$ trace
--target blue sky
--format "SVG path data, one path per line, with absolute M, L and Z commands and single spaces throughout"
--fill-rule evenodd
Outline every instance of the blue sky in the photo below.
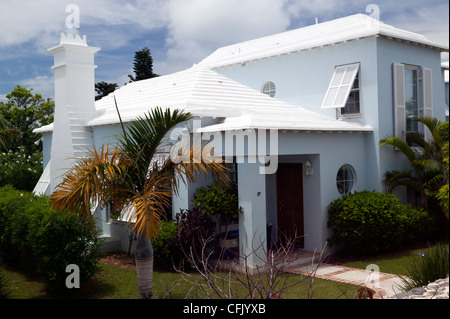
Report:
M 313 24 L 316 17 L 321 22 L 358 13 L 365 13 L 368 4 L 377 4 L 380 10 L 380 20 L 396 27 L 422 34 L 439 43 L 449 46 L 449 0 L 415 0 L 403 1 L 381 0 L 237 0 L 31 0 L 0 0 L 0 102 L 18 84 L 53 99 L 53 57 L 46 49 L 58 44 L 60 32 L 69 32 L 65 25 L 66 17 L 70 14 L 65 11 L 67 4 L 76 4 L 80 10 L 80 28 L 75 30 L 81 35 L 86 35 L 88 45 L 102 48 L 96 55 L 96 82 L 103 81 L 117 83 L 121 86 L 128 82 L 127 74 L 132 74 L 134 52 L 146 47 L 150 48 L 154 62 L 154 72 L 163 75 L 185 69 L 200 61 L 219 47 Z M 444 54 L 442 59 L 448 61 L 448 54 Z

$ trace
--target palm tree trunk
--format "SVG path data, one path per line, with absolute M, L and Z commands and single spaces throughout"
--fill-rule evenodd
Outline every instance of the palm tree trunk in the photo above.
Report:
M 140 299 L 150 299 L 153 295 L 152 291 L 153 263 L 153 250 L 150 239 L 139 235 L 138 236 L 135 255 L 137 278 Z

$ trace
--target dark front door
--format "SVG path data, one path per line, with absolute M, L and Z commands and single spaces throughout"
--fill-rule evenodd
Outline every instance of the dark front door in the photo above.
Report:
M 303 198 L 302 169 L 302 164 L 296 163 L 281 163 L 278 167 L 276 179 L 277 179 L 277 212 L 278 238 L 279 242 L 284 243 L 286 242 L 286 238 L 297 238 L 296 242 L 296 246 L 303 247 L 304 243 Z

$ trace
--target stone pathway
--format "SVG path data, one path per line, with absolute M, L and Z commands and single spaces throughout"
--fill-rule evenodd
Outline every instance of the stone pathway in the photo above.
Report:
M 397 275 L 378 272 L 375 265 L 368 266 L 368 270 L 352 268 L 340 265 L 323 264 L 317 264 L 312 262 L 313 261 L 286 268 L 286 271 L 293 273 L 313 276 L 318 278 L 356 285 L 369 288 L 374 291 L 373 299 L 405 299 L 409 298 L 420 299 L 449 299 L 449 282 L 448 278 L 439 280 L 434 283 L 430 283 L 427 287 L 419 288 L 414 289 L 408 292 L 403 292 L 400 288 L 402 284 L 402 279 Z
M 287 271 L 294 273 L 306 275 L 311 275 L 317 278 L 329 280 L 356 285 L 372 289 L 375 293 L 373 297 L 375 299 L 385 298 L 396 295 L 401 292 L 399 286 L 402 282 L 400 278 L 396 275 L 348 267 L 340 265 L 320 264 L 304 264 L 292 268 L 288 268 Z

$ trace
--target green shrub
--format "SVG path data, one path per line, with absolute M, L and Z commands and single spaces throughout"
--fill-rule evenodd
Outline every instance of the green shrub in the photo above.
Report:
M 192 255 L 198 259 L 200 259 L 201 254 L 205 244 L 212 238 L 214 234 L 215 224 L 208 215 L 201 212 L 198 207 L 195 207 L 191 210 L 180 210 L 180 213 L 176 213 L 177 235 L 175 242 L 178 249 L 182 254 L 182 258 Z M 189 269 L 189 264 L 184 265 Z
M 331 244 L 337 244 L 348 253 L 363 255 L 368 255 L 388 251 L 415 240 L 426 238 L 433 230 L 433 221 L 428 213 L 411 205 L 402 205 L 393 194 L 363 191 L 346 195 L 330 204 L 328 212 L 328 227 L 332 230 L 333 237 L 329 240 Z
M 154 259 L 155 267 L 158 268 L 168 270 L 173 270 L 173 265 L 179 262 L 181 255 L 180 249 L 176 245 L 175 241 L 177 234 L 177 226 L 175 222 L 169 221 L 162 221 L 160 227 L 157 237 L 154 239 L 152 239 L 152 244 L 154 252 Z
M 65 288 L 65 279 L 68 275 L 65 271 L 67 264 L 77 264 L 80 269 L 80 281 L 84 282 L 93 276 L 98 270 L 98 265 L 99 250 L 101 243 L 97 236 L 96 227 L 91 222 L 78 220 L 77 216 L 71 216 L 52 210 L 47 197 L 37 196 L 27 192 L 21 192 L 9 186 L 0 188 L 0 253 L 3 261 L 19 266 L 25 270 L 37 273 L 46 279 L 49 288 L 54 289 Z
M 21 147 L 15 152 L 10 151 L 6 152 L 0 152 L 0 186 L 11 185 L 17 189 L 28 191 L 32 191 L 39 179 L 43 171 L 42 158 L 42 152 L 37 152 L 31 155 L 28 155 L 24 147 Z
M 234 219 L 238 218 L 239 214 L 242 213 L 242 209 L 239 205 L 237 183 L 232 182 L 225 185 L 221 185 L 217 182 L 214 182 L 206 188 L 204 187 L 198 188 L 195 193 L 192 203 L 198 207 L 202 213 L 216 217 L 217 223 L 221 232 L 224 225 L 224 236 L 227 236 L 227 225 Z
M 403 278 L 401 290 L 407 291 L 415 288 L 424 286 L 439 279 L 446 278 L 449 273 L 449 248 L 448 244 L 439 244 L 429 248 L 422 254 L 413 257 L 408 265 L 407 272 L 407 279 Z
M 100 256 L 101 241 L 98 236 L 98 231 L 92 220 L 81 219 L 74 215 L 70 215 L 54 211 L 50 212 L 40 230 L 40 234 L 37 242 L 39 246 L 39 271 L 44 277 L 49 287 L 53 290 L 57 290 L 66 289 L 65 280 L 68 275 L 65 271 L 68 264 L 76 264 L 80 270 L 80 282 L 83 283 L 94 277 L 99 270 L 98 259 Z

